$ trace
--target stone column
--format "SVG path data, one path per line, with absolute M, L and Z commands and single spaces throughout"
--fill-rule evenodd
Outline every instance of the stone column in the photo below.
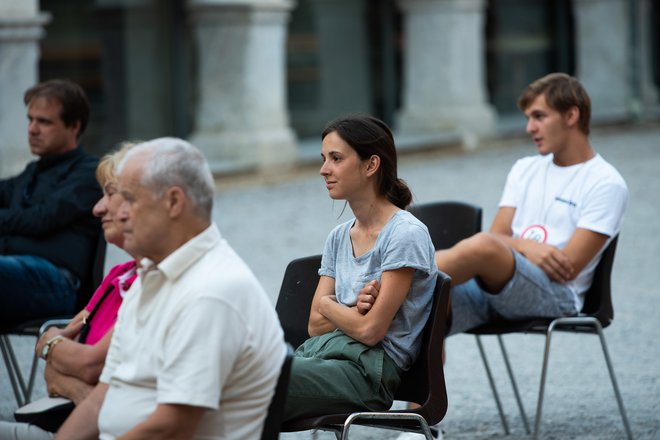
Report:
M 584 85 L 592 101 L 592 118 L 594 122 L 609 122 L 628 118 L 632 99 L 631 88 L 629 11 L 627 0 L 573 0 L 575 20 L 576 46 L 576 75 Z
M 660 103 L 659 100 L 658 89 L 653 80 L 652 75 L 652 62 L 654 55 L 651 46 L 652 31 L 650 18 L 651 14 L 651 0 L 640 0 L 637 12 L 637 22 L 639 26 L 637 30 L 638 34 L 639 47 L 633 49 L 637 51 L 639 59 L 639 78 L 640 108 L 635 110 L 639 112 L 639 117 L 644 118 L 645 110 L 657 108 Z
M 401 134 L 457 134 L 467 146 L 473 146 L 479 137 L 495 132 L 496 112 L 486 99 L 485 59 L 485 0 L 398 0 L 398 4 L 404 14 L 404 30 L 405 48 L 402 108 L 399 113 L 398 130 Z
M 318 43 L 319 92 L 317 105 L 312 108 L 300 108 L 294 115 L 298 127 L 302 127 L 304 131 L 314 133 L 313 137 L 317 138 L 324 126 L 331 120 L 343 114 L 354 112 L 372 113 L 372 93 L 368 43 L 366 0 L 312 0 Z
M 23 92 L 38 81 L 39 40 L 44 34 L 44 26 L 50 19 L 49 14 L 39 13 L 37 0 L 23 0 L 12 2 L 0 2 L 0 177 L 6 177 L 19 173 L 31 158 L 27 138 L 27 128 L 26 109 L 23 102 Z
M 213 171 L 221 171 L 229 166 L 233 169 L 260 167 L 265 170 L 272 166 L 282 167 L 292 165 L 296 155 L 296 138 L 289 125 L 289 119 L 286 107 L 285 48 L 289 12 L 294 3 L 288 0 L 189 0 L 188 4 L 196 41 L 196 68 L 198 77 L 194 118 L 194 131 L 189 140 L 204 151 Z

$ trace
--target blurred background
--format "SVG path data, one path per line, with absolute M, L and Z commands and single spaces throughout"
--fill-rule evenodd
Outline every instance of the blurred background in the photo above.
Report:
M 28 159 L 23 91 L 36 82 L 64 76 L 80 83 L 91 97 L 92 120 L 82 142 L 88 151 L 101 155 L 123 140 L 136 140 L 168 135 L 187 138 L 204 150 L 216 173 L 263 170 L 282 165 L 293 167 L 306 158 L 306 148 L 330 119 L 347 112 L 370 112 L 393 126 L 401 147 L 433 147 L 449 143 L 472 147 L 483 144 L 483 140 L 521 131 L 524 122 L 515 105 L 518 94 L 531 81 L 549 72 L 562 71 L 579 77 L 593 99 L 595 125 L 660 119 L 658 88 L 660 84 L 660 3 L 650 0 L 121 0 L 0 0 L 0 171 L 0 177 L 17 173 Z

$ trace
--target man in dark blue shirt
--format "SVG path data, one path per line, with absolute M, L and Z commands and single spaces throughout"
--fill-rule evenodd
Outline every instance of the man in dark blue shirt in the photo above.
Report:
M 26 91 L 24 98 L 29 122 L 28 131 L 30 150 L 40 158 L 28 164 L 23 172 L 17 176 L 0 181 L 0 328 L 29 319 L 75 313 L 76 295 L 82 281 L 89 273 L 100 231 L 100 223 L 92 215 L 92 208 L 101 196 L 101 191 L 95 177 L 97 159 L 85 153 L 79 144 L 79 139 L 86 127 L 89 117 L 89 104 L 84 91 L 79 85 L 67 80 L 51 80 L 34 86 Z

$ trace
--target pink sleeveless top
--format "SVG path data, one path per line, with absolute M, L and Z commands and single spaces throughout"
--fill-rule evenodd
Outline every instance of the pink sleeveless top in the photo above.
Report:
M 103 338 L 108 331 L 112 328 L 116 321 L 119 308 L 123 300 L 121 293 L 127 291 L 137 276 L 135 260 L 119 264 L 111 268 L 107 276 L 105 277 L 85 308 L 88 312 L 92 312 L 99 301 L 102 301 L 94 315 L 89 322 L 90 328 L 85 344 L 93 345 Z M 108 294 L 103 298 L 106 291 Z

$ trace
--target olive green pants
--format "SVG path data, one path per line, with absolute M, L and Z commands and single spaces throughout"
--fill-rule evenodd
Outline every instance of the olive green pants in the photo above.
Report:
M 306 340 L 296 351 L 292 366 L 285 412 L 285 420 L 289 420 L 325 414 L 368 410 L 377 411 L 390 409 L 394 394 L 400 382 L 401 371 L 380 345 L 369 347 L 337 331 Z

